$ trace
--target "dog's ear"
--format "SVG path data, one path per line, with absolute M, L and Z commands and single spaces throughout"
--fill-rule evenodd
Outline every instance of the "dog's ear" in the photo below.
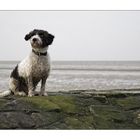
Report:
M 47 41 L 47 45 L 51 45 L 53 41 L 54 37 L 53 35 L 49 34 L 48 33 Z
M 27 42 L 31 37 L 29 34 L 26 34 L 24 38 Z
M 27 41 L 34 35 L 34 30 L 32 31 L 28 34 L 25 35 L 24 39 Z

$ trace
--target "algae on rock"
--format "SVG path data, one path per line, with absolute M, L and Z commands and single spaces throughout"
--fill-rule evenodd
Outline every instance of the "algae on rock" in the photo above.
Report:
M 133 90 L 131 94 L 123 93 L 123 91 L 102 91 L 90 90 L 91 91 L 83 90 L 79 91 L 65 92 L 60 92 L 51 94 L 47 97 L 42 97 L 38 96 L 30 97 L 12 96 L 0 98 L 0 129 L 140 129 L 140 94 L 133 94 Z M 89 95 L 85 94 L 88 93 Z M 118 92 L 118 96 L 117 93 Z

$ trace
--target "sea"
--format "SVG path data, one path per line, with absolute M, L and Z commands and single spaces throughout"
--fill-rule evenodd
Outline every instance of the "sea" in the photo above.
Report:
M 53 61 L 51 65 L 51 70 L 49 78 L 47 79 L 46 90 L 49 91 L 60 91 L 79 90 L 93 90 L 91 89 L 100 90 L 121 89 L 135 89 L 140 88 L 140 61 Z M 8 89 L 8 83 L 11 71 L 19 62 L 15 61 L 0 61 L 0 91 L 4 91 L 4 90 Z M 40 85 L 39 83 L 38 87 L 38 89 Z

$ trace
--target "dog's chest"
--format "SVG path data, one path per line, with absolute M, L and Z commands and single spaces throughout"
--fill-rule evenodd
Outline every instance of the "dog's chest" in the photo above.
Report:
M 48 76 L 49 75 L 50 67 L 50 61 L 49 54 L 46 55 L 48 56 L 39 56 L 32 54 L 31 55 L 23 60 L 19 65 L 19 75 L 26 78 L 30 76 L 31 76 L 35 78 L 39 79 L 45 76 Z
M 34 58 L 32 61 L 32 65 L 31 72 L 32 76 L 38 78 L 43 77 L 47 75 L 48 75 L 50 68 L 50 63 L 48 59 L 49 58 L 39 56 L 38 58 Z

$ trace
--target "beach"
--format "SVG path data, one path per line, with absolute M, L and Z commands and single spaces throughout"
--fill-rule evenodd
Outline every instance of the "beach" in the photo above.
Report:
M 52 61 L 51 64 L 51 70 L 49 78 L 47 80 L 46 87 L 46 91 L 59 91 L 80 90 L 87 90 L 91 89 L 100 90 L 121 89 L 128 89 L 139 88 L 140 86 L 140 62 L 138 61 Z M 10 74 L 13 69 L 19 62 L 17 61 L 1 61 L 0 64 L 0 91 L 7 90 L 8 86 L 8 82 L 9 80 Z

